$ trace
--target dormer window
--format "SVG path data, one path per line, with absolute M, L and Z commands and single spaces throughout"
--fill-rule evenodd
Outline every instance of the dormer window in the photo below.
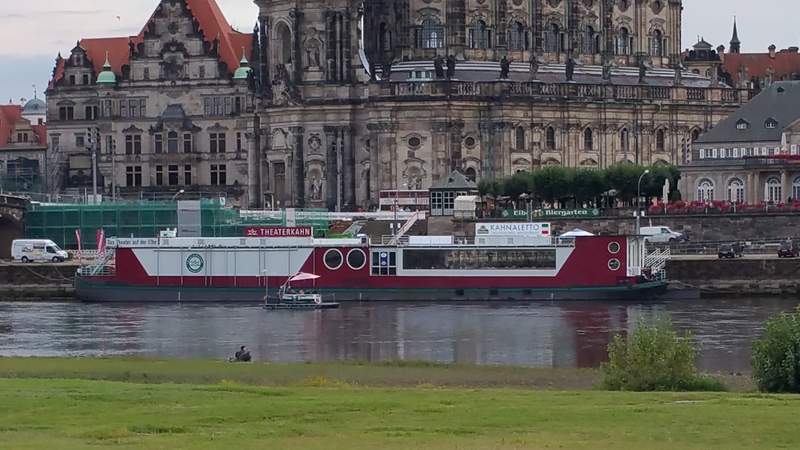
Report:
M 765 128 L 770 129 L 775 129 L 778 127 L 778 123 L 775 119 L 771 118 L 770 118 L 765 121 Z
M 745 121 L 747 120 L 740 119 L 736 124 L 736 125 L 737 130 L 745 130 L 749 129 L 749 122 Z

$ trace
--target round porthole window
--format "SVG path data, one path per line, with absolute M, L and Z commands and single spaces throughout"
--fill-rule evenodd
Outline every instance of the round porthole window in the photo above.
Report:
M 620 252 L 621 248 L 620 244 L 617 242 L 613 242 L 608 245 L 608 251 L 612 254 L 617 254 Z
M 620 270 L 621 266 L 620 260 L 616 259 L 610 259 L 608 263 L 608 268 L 612 271 L 616 271 Z
M 408 143 L 409 147 L 416 148 L 420 147 L 422 143 L 420 138 L 415 136 L 408 139 Z
M 330 270 L 338 270 L 343 264 L 344 259 L 342 254 L 339 250 L 335 249 L 330 249 L 325 253 L 324 258 L 324 263 L 326 267 Z
M 359 270 L 363 268 L 366 264 L 366 255 L 363 250 L 359 249 L 353 249 L 348 252 L 347 259 L 347 263 L 350 269 L 355 270 Z

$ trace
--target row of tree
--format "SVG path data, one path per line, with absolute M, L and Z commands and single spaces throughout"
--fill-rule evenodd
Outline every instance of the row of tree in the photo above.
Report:
M 643 173 L 648 170 L 641 183 L 641 193 L 644 198 L 662 197 L 662 189 L 666 180 L 670 181 L 670 199 L 678 199 L 677 184 L 681 174 L 675 166 L 660 165 L 648 167 L 627 163 L 623 163 L 604 169 L 572 168 L 557 166 L 548 166 L 533 172 L 521 172 L 507 178 L 498 180 L 483 180 L 478 184 L 481 195 L 490 195 L 496 197 L 507 197 L 517 201 L 524 194 L 533 200 L 539 202 L 568 204 L 574 201 L 576 205 L 599 204 L 602 198 L 612 196 L 626 203 L 630 203 L 637 196 L 638 182 Z

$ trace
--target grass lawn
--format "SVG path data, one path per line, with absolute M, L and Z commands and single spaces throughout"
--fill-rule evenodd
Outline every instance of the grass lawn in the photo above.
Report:
M 647 394 L 602 392 L 574 386 L 565 391 L 528 389 L 535 386 L 514 378 L 527 374 L 542 382 L 567 372 L 509 368 L 484 368 L 417 365 L 237 365 L 206 361 L 167 361 L 0 358 L 0 448 L 14 450 L 39 449 L 322 449 L 474 449 L 568 448 L 587 449 L 792 449 L 800 447 L 800 397 L 737 393 Z M 597 376 L 591 371 L 580 372 L 568 382 Z

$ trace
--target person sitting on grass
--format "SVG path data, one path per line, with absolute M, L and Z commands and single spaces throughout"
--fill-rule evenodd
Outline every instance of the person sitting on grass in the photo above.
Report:
M 245 346 L 241 346 L 239 351 L 236 352 L 234 356 L 234 361 L 237 362 L 250 362 L 252 358 L 250 353 L 246 348 Z

